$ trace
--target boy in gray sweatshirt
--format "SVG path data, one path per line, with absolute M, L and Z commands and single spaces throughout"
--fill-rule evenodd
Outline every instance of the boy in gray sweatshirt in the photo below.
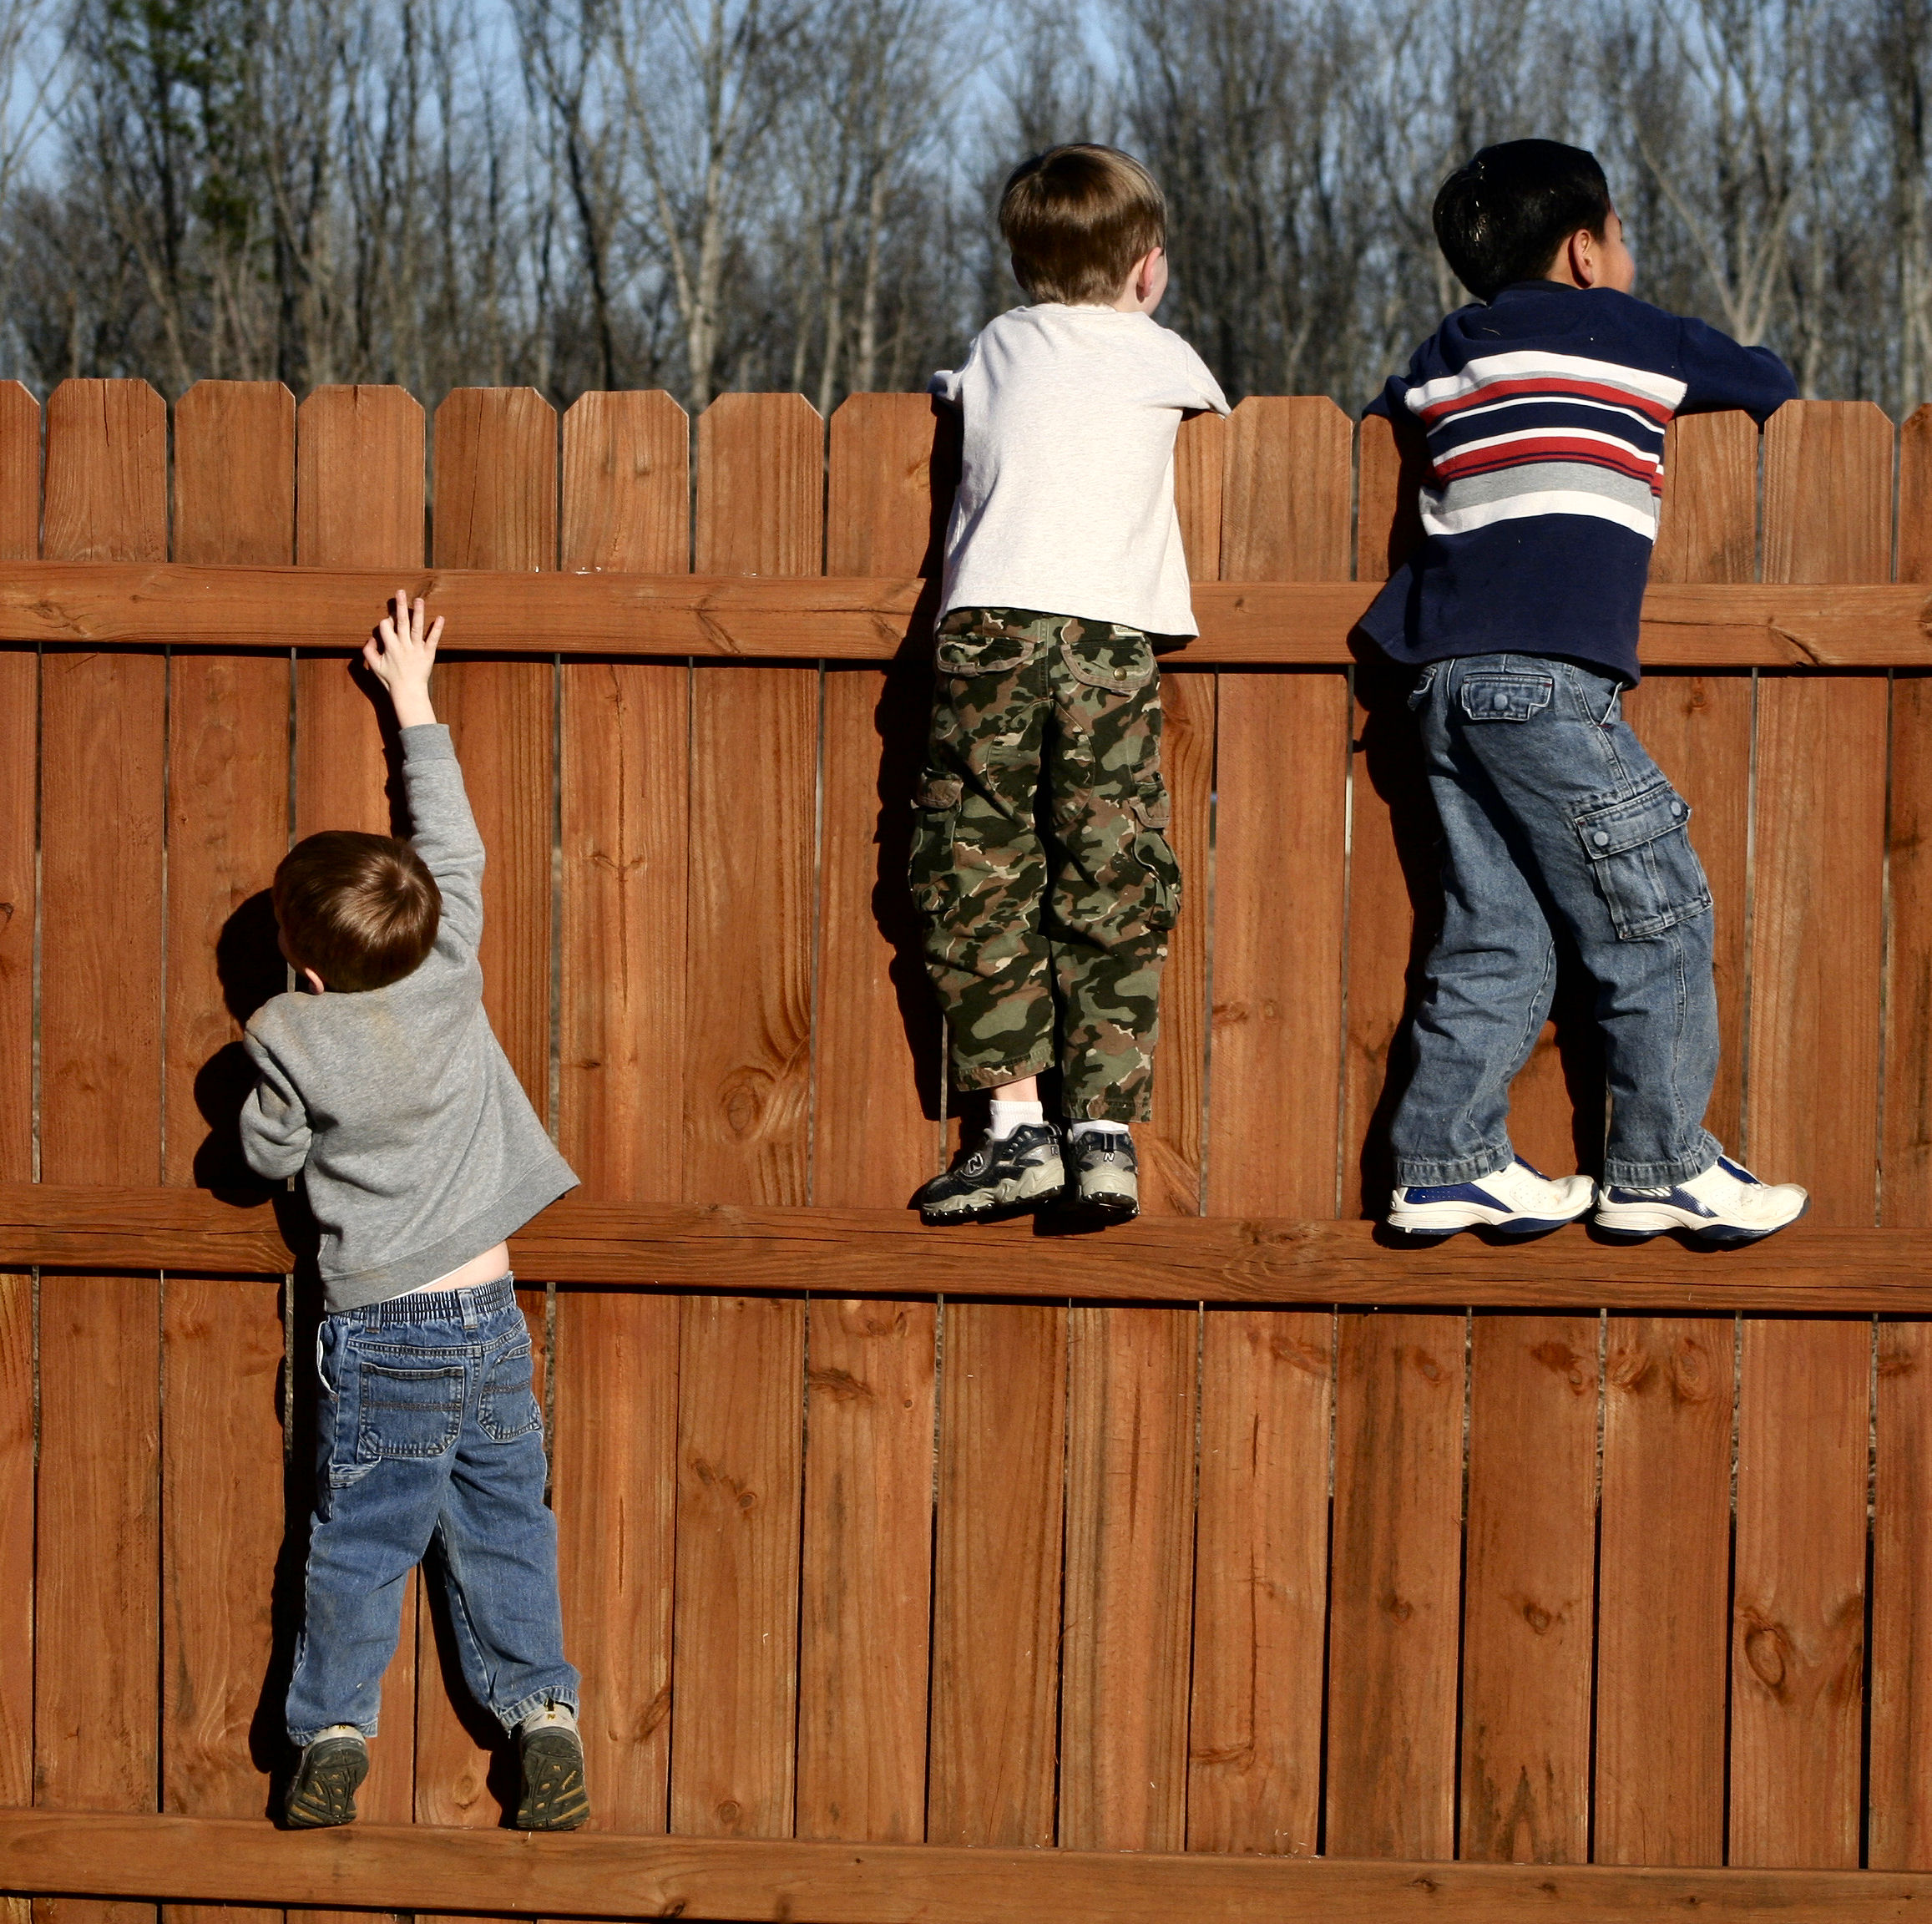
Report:
M 292 1827 L 351 1822 L 377 1724 L 381 1680 L 397 1646 L 404 1586 L 435 1539 L 466 1679 L 475 1697 L 517 1738 L 522 1770 L 518 1828 L 575 1829 L 589 1815 L 576 1714 L 579 1678 L 563 1653 L 554 1518 L 544 1502 L 546 1467 L 529 1333 L 516 1301 L 505 1238 L 575 1182 L 518 1085 L 484 1014 L 478 958 L 484 855 L 447 729 L 435 722 L 428 681 L 443 627 L 400 592 L 363 657 L 396 711 L 412 840 L 339 831 L 306 838 L 278 867 L 273 893 L 282 951 L 303 986 L 270 1000 L 249 1023 L 245 1042 L 259 1075 L 240 1120 L 248 1162 L 270 1180 L 301 1175 L 318 1228 L 325 1315 L 318 1334 L 318 1486 L 286 1724 L 301 1757 L 284 1805 Z

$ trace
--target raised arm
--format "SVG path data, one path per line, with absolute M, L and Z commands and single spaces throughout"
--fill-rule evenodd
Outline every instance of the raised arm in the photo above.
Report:
M 435 878 L 443 901 L 439 942 L 448 939 L 473 952 L 480 939 L 483 919 L 481 884 L 486 853 L 468 803 L 448 730 L 436 721 L 428 684 L 444 623 L 440 617 L 427 626 L 423 604 L 399 590 L 389 613 L 363 650 L 364 662 L 388 693 L 397 717 L 403 756 L 403 780 L 413 846 Z

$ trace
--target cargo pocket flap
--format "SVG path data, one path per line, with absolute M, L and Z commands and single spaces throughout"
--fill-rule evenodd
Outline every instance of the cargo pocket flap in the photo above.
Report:
M 1078 682 L 1118 695 L 1133 694 L 1147 686 L 1157 667 L 1147 638 L 1139 633 L 1112 636 L 1103 640 L 1085 635 L 1078 642 L 1064 637 L 1060 646 L 1067 671 Z
M 1644 846 L 1688 823 L 1690 808 L 1667 784 L 1660 784 L 1635 797 L 1583 813 L 1575 821 L 1586 854 L 1596 861 Z
M 921 778 L 914 797 L 915 804 L 918 808 L 943 810 L 956 808 L 961 802 L 963 785 L 961 777 L 937 773 L 929 773 Z
M 1164 787 L 1142 789 L 1131 798 L 1130 806 L 1134 816 L 1143 828 L 1165 832 L 1171 823 L 1171 799 Z
M 957 635 L 942 635 L 936 645 L 935 661 L 938 673 L 958 679 L 1007 672 L 1025 665 L 1030 660 L 1034 646 L 1024 635 L 988 635 L 977 630 Z

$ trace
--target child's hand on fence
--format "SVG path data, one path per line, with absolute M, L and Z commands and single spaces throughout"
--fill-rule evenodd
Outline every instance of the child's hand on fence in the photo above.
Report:
M 399 728 L 433 723 L 436 720 L 429 694 L 430 677 L 444 623 L 440 616 L 426 630 L 425 606 L 420 597 L 411 602 L 405 590 L 399 590 L 393 599 L 392 611 L 382 619 L 375 635 L 363 645 L 364 663 L 389 693 Z

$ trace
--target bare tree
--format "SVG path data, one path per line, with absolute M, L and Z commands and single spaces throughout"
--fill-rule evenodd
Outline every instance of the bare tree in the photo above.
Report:
M 743 249 L 752 212 L 770 195 L 771 138 L 783 96 L 781 68 L 802 22 L 800 0 L 621 0 L 620 30 L 612 39 L 625 108 L 640 159 L 654 240 L 667 261 L 685 337 L 687 397 L 694 409 L 707 404 L 715 391 L 725 338 L 726 270 L 735 251 Z

